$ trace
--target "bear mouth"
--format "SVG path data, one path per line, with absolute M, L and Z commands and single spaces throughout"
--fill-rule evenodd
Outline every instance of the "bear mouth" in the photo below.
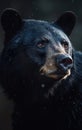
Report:
M 53 80 L 58 80 L 65 79 L 71 74 L 71 70 L 69 69 L 65 71 L 61 70 L 62 69 L 59 69 L 55 70 L 48 70 L 44 73 L 41 73 L 41 75 L 51 78 L 55 79 Z
M 70 70 L 65 71 L 67 72 L 60 71 L 62 70 L 57 70 L 57 71 L 50 73 L 45 76 L 47 76 L 51 78 L 54 78 L 56 80 L 63 79 L 67 78 L 70 74 Z

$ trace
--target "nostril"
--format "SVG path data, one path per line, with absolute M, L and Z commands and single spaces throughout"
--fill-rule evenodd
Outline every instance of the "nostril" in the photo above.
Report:
M 68 65 L 72 64 L 72 62 L 73 62 L 71 58 L 68 57 L 63 59 L 59 62 L 61 63 L 65 65 L 65 66 Z
M 57 58 L 57 66 L 58 66 L 60 70 L 67 71 L 67 70 L 72 68 L 73 64 L 73 60 L 71 56 L 62 54 L 60 55 L 58 55 Z

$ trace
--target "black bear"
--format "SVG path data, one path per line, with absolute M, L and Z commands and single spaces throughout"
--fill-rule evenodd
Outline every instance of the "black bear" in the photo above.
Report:
M 40 129 L 40 128 L 44 129 L 65 130 L 82 130 L 82 53 L 77 51 L 73 48 L 69 37 L 74 27 L 76 21 L 76 17 L 74 13 L 70 11 L 66 12 L 59 17 L 55 22 L 49 22 L 40 20 L 28 19 L 22 19 L 18 12 L 13 9 L 7 9 L 2 12 L 1 18 L 1 23 L 5 33 L 4 47 L 1 53 L 0 62 L 0 82 L 6 93 L 10 99 L 13 99 L 15 106 L 14 111 L 12 116 L 13 120 L 13 130 L 18 130 L 31 129 L 31 127 L 35 129 Z

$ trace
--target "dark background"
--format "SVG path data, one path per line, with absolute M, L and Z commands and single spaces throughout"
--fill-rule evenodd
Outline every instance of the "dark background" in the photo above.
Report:
M 0 0 L 0 16 L 1 14 L 3 9 L 8 8 L 14 8 L 18 10 L 19 10 L 20 14 L 21 14 L 22 18 L 26 18 L 39 19 L 51 21 L 55 21 L 57 17 L 63 13 L 64 11 L 68 11 L 70 10 L 76 13 L 77 17 L 77 22 L 75 27 L 70 38 L 74 47 L 78 50 L 82 50 L 82 0 Z M 11 100 L 10 102 L 2 92 L 2 89 L 0 89 L 0 130 L 11 130 L 11 126 L 10 128 L 11 121 L 10 116 L 13 110 L 13 104 Z M 0 25 L 0 49 L 1 51 L 3 47 L 4 33 L 2 29 L 1 24 Z

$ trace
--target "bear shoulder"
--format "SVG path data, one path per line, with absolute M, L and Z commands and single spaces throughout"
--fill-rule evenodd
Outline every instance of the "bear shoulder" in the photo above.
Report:
M 74 66 L 76 75 L 81 79 L 82 79 L 82 52 L 78 51 L 75 51 L 74 54 Z

